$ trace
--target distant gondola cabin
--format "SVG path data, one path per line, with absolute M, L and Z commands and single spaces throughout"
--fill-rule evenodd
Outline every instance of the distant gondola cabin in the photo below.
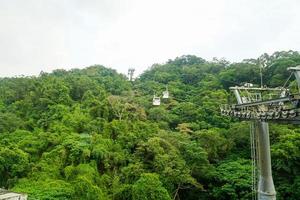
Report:
M 154 96 L 153 99 L 153 105 L 155 106 L 159 106 L 161 102 L 160 99 L 160 97 L 158 97 Z

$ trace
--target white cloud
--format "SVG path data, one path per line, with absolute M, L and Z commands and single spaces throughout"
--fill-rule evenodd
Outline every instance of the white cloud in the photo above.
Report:
M 290 49 L 299 50 L 300 40 L 298 36 L 300 15 L 297 9 L 300 5 L 297 0 L 213 0 L 209 1 L 197 0 L 93 0 L 86 1 L 74 0 L 0 0 L 0 76 L 9 76 L 21 74 L 38 74 L 41 70 L 48 71 L 57 68 L 85 67 L 94 64 L 102 64 L 116 69 L 121 72 L 125 73 L 129 67 L 135 67 L 139 73 L 154 63 L 160 63 L 184 54 L 193 54 L 208 59 L 215 57 L 225 57 L 235 62 L 244 58 L 256 57 L 265 52 L 271 53 L 277 50 L 286 50 Z

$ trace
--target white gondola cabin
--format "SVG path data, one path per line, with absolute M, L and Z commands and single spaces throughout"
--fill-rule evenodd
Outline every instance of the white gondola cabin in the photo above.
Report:
M 163 95 L 162 98 L 164 99 L 168 99 L 169 97 L 169 92 L 167 86 L 165 91 L 163 91 Z
M 169 94 L 168 90 L 167 90 L 163 92 L 163 97 L 162 98 L 164 99 L 168 99 L 169 98 Z
M 161 102 L 160 97 L 158 97 L 154 95 L 153 100 L 153 105 L 155 106 L 159 106 Z

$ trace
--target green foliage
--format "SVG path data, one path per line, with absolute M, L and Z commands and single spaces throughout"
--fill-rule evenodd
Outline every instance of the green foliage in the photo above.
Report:
M 108 199 L 121 200 L 134 199 L 138 200 L 147 199 L 251 199 L 251 173 L 249 139 L 249 124 L 234 121 L 219 114 L 219 106 L 235 99 L 228 91 L 228 87 L 249 82 L 259 85 L 260 61 L 263 67 L 264 84 L 281 87 L 289 75 L 285 68 L 300 65 L 300 56 L 298 52 L 290 51 L 281 51 L 270 55 L 264 54 L 258 59 L 248 59 L 238 63 L 231 63 L 223 59 L 215 58 L 210 62 L 196 56 L 188 55 L 178 57 L 163 64 L 155 64 L 133 82 L 129 82 L 124 75 L 119 74 L 114 70 L 97 65 L 82 69 L 56 70 L 51 73 L 42 73 L 36 77 L 0 78 L 0 187 L 30 194 L 28 199 Z M 300 148 L 300 129 L 294 126 L 272 125 L 270 130 L 273 170 L 278 199 L 298 199 L 300 188 Z M 162 105 L 157 107 L 152 106 L 153 93 L 160 96 L 167 86 L 170 93 L 170 99 L 162 99 Z M 298 91 L 293 77 L 290 84 L 291 91 Z
M 141 178 L 135 183 L 134 184 L 132 188 L 132 194 L 133 200 L 169 200 L 171 199 L 167 191 L 162 185 L 157 174 L 145 173 L 147 174 L 142 174 Z
M 219 165 L 216 169 L 216 174 L 217 182 L 216 187 L 213 188 L 213 196 L 217 199 L 231 199 L 235 200 L 240 199 L 247 199 L 251 198 L 251 165 L 249 161 L 240 159 L 235 161 L 227 161 Z
M 10 113 L 1 113 L 0 111 L 0 133 L 9 132 L 13 132 L 19 128 L 20 128 L 24 127 L 23 123 L 20 118 L 15 115 L 16 114 Z
M 1 147 L 0 150 L 0 175 L 1 177 L 0 182 L 0 186 L 8 187 L 15 178 L 24 176 L 24 172 L 26 174 L 29 163 L 28 158 L 28 154 L 17 148 L 11 148 Z
M 74 196 L 75 190 L 75 189 L 71 184 L 66 182 L 62 180 L 56 180 L 48 179 L 36 181 L 36 180 L 25 179 L 21 179 L 18 183 L 13 189 L 13 190 L 18 192 L 22 192 L 26 191 L 29 197 L 28 199 L 30 200 L 41 199 L 50 200 L 54 200 L 58 199 L 61 200 L 65 200 L 72 199 L 70 198 L 76 199 L 76 196 Z
M 208 153 L 208 157 L 211 162 L 217 162 L 225 158 L 226 154 L 230 150 L 232 145 L 231 144 L 229 140 L 225 140 L 227 139 L 220 133 L 218 129 L 210 129 L 208 130 L 204 130 L 198 131 L 193 134 L 193 136 L 200 144 L 206 151 Z

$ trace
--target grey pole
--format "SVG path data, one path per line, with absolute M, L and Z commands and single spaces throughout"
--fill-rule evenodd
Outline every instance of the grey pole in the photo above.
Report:
M 275 200 L 276 198 L 276 193 L 274 185 L 272 176 L 271 163 L 270 147 L 269 134 L 269 126 L 267 122 L 256 121 L 256 128 L 258 139 L 259 164 L 259 168 L 260 172 L 258 186 L 258 200 Z
M 128 72 L 129 81 L 133 81 L 133 77 L 135 69 L 134 68 L 130 68 L 129 67 Z

